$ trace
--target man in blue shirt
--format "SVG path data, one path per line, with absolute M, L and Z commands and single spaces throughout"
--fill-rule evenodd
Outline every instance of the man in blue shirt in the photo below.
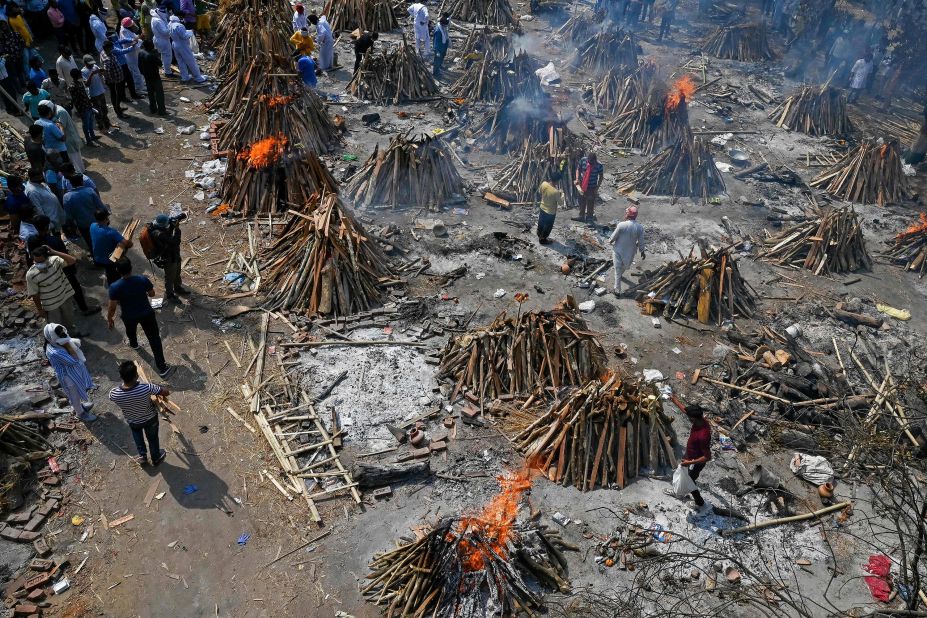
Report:
M 316 64 L 314 60 L 308 55 L 301 55 L 297 62 L 297 69 L 301 77 L 304 84 L 314 89 L 317 85 Z
M 50 100 L 50 96 L 48 92 L 40 88 L 31 81 L 26 84 L 27 92 L 22 97 L 22 101 L 25 111 L 29 113 L 33 120 L 40 118 L 38 104 L 44 100 Z
M 110 226 L 110 213 L 103 209 L 98 209 L 94 214 L 95 221 L 90 227 L 90 232 L 92 243 L 92 253 L 95 264 L 105 269 L 106 281 L 109 286 L 121 278 L 114 263 L 110 259 L 110 255 L 118 246 L 128 250 L 133 244 L 130 239 L 125 239 L 120 232 Z
M 54 164 L 60 165 L 67 157 L 66 137 L 61 127 L 52 118 L 56 110 L 52 106 L 44 105 L 40 105 L 38 110 L 40 118 L 36 120 L 36 124 L 40 125 L 43 129 L 43 145 L 46 151 L 46 154 L 59 153 L 62 159 L 57 161 L 50 161 Z
M 90 227 L 95 221 L 94 215 L 97 210 L 107 210 L 99 196 L 93 189 L 84 186 L 82 177 L 75 175 L 70 180 L 73 188 L 64 195 L 63 206 L 69 220 L 73 221 L 87 245 L 88 249 L 92 249 L 92 239 L 90 233 Z
M 8 176 L 7 183 L 8 192 L 5 199 L 4 205 L 4 209 L 10 218 L 10 228 L 16 236 L 18 234 L 20 222 L 20 212 L 23 207 L 32 204 L 25 192 L 25 188 L 22 179 L 17 176 Z
M 116 307 L 121 307 L 121 318 L 125 326 L 129 348 L 138 349 L 137 328 L 141 326 L 149 342 L 159 375 L 163 378 L 170 374 L 173 368 L 165 362 L 162 344 L 155 312 L 150 303 L 149 298 L 154 297 L 154 286 L 146 276 L 133 275 L 131 262 L 123 257 L 115 264 L 121 278 L 110 286 L 108 291 L 109 303 L 107 314 L 107 323 L 110 329 L 114 328 Z

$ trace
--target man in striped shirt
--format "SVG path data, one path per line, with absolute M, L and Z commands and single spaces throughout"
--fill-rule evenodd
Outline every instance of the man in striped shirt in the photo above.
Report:
M 26 274 L 26 293 L 34 301 L 37 313 L 49 322 L 61 324 L 75 337 L 80 337 L 74 324 L 74 314 L 73 301 L 74 291 L 63 268 L 76 264 L 76 258 L 66 253 L 52 250 L 46 244 L 32 249 L 31 255 L 34 262 Z
M 130 428 L 138 453 L 136 460 L 141 466 L 147 463 L 149 448 L 151 453 L 151 463 L 156 466 L 166 458 L 166 451 L 160 448 L 158 432 L 159 428 L 159 418 L 152 396 L 167 397 L 170 393 L 167 387 L 139 381 L 137 365 L 132 361 L 125 361 L 120 364 L 119 371 L 123 384 L 110 391 L 109 397 L 121 410 Z

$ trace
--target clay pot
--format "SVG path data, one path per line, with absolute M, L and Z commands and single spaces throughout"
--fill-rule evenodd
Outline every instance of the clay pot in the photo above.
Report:
M 413 429 L 410 433 L 409 438 L 410 444 L 415 447 L 420 446 L 424 442 L 425 438 L 425 434 L 422 430 L 418 429 Z
M 833 497 L 834 487 L 832 483 L 828 482 L 823 484 L 818 487 L 818 492 L 821 497 L 825 499 L 829 499 Z
M 561 272 L 566 275 L 570 273 L 571 271 L 571 267 L 569 263 L 568 262 L 564 262 L 561 266 Z

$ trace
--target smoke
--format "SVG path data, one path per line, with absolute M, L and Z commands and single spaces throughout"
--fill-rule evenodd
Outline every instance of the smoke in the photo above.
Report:
M 544 44 L 544 40 L 533 31 L 528 33 L 519 35 L 517 34 L 512 37 L 512 46 L 515 53 L 523 51 L 528 53 L 529 55 L 536 56 L 544 53 L 543 48 Z
M 549 105 L 545 105 L 543 101 L 533 100 L 526 96 L 520 96 L 510 101 L 506 107 L 508 114 L 513 118 L 527 120 L 531 119 L 542 120 L 547 120 L 551 115 L 551 110 Z

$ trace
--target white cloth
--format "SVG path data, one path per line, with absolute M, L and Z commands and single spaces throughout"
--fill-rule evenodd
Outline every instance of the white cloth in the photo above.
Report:
M 56 69 L 59 75 L 60 79 L 64 81 L 67 86 L 74 84 L 70 74 L 71 69 L 79 68 L 76 63 L 73 56 L 69 59 L 66 59 L 60 55 L 56 61 Z
M 167 76 L 174 75 L 171 67 L 172 53 L 172 48 L 168 24 L 168 18 L 165 12 L 154 9 L 150 11 L 151 18 L 151 27 L 153 36 L 152 40 L 156 48 L 159 52 L 161 56 L 164 73 Z
M 28 181 L 25 185 L 25 193 L 30 202 L 35 209 L 37 214 L 43 214 L 49 218 L 50 222 L 50 229 L 60 231 L 66 219 L 66 215 L 60 202 L 57 197 L 46 184 Z
M 429 18 L 429 13 L 427 7 L 423 4 L 417 2 L 411 5 L 408 9 L 408 13 L 413 21 L 415 48 L 417 53 L 429 53 L 431 49 L 431 43 L 428 26 Z
M 91 15 L 89 19 L 89 25 L 95 39 L 95 46 L 98 52 L 102 51 L 103 44 L 106 40 L 107 30 L 105 23 L 96 15 Z
M 834 477 L 834 471 L 831 465 L 827 459 L 823 457 L 804 454 L 796 452 L 790 462 L 790 468 L 794 474 L 818 486 L 833 481 Z
M 622 261 L 629 266 L 632 262 L 636 250 L 639 250 L 642 254 L 645 250 L 643 226 L 635 220 L 628 219 L 619 223 L 609 238 L 609 243 L 613 245 L 613 249 L 616 255 L 620 256 Z
M 197 62 L 190 47 L 190 43 L 193 33 L 185 27 L 177 16 L 171 16 L 169 24 L 169 31 L 174 53 L 180 70 L 180 77 L 181 81 L 187 81 L 191 78 L 197 82 L 204 81 Z
M 620 293 L 621 289 L 621 282 L 623 274 L 631 264 L 631 262 L 625 262 L 619 253 L 615 252 L 613 255 L 614 279 L 613 288 Z
M 334 40 L 332 31 L 325 15 L 319 17 L 316 29 L 316 42 L 319 48 L 318 57 L 318 68 L 323 71 L 329 71 L 333 65 L 334 45 Z
M 857 90 L 863 88 L 872 70 L 873 64 L 862 58 L 856 61 L 851 70 L 851 78 L 850 87 Z
M 81 161 L 80 165 L 75 164 L 76 171 L 83 173 L 84 169 L 83 163 L 81 157 L 81 151 L 82 141 L 77 128 L 72 118 L 65 108 L 56 104 L 56 110 L 53 119 L 60 124 L 65 136 L 65 142 L 68 154 L 72 161 L 74 160 L 74 155 L 76 155 L 76 159 Z
M 63 326 L 56 323 L 47 323 L 43 329 L 43 335 L 48 343 L 54 345 L 64 348 L 75 358 L 81 362 L 86 362 L 86 358 L 81 349 L 81 343 L 80 339 L 71 338 Z M 55 331 L 60 327 L 64 328 L 65 336 L 60 338 Z
M 301 13 L 294 11 L 292 22 L 292 27 L 294 33 L 304 28 L 308 28 L 308 22 L 307 17 L 305 13 Z

